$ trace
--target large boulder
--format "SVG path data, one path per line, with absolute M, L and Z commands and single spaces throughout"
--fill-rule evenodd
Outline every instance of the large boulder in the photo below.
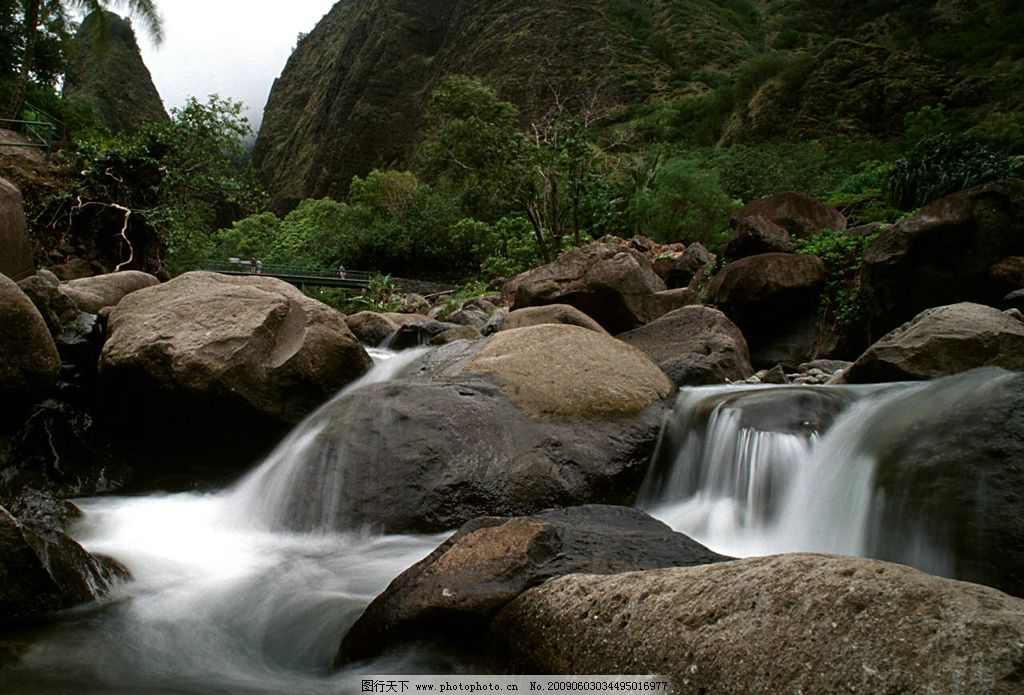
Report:
M 997 366 L 1013 370 L 1024 370 L 1024 323 L 992 307 L 965 302 L 926 310 L 910 321 L 889 333 L 868 348 L 845 374 L 845 380 L 850 383 L 863 383 L 928 379 L 950 375 L 984 366 Z
M 669 676 L 679 693 L 1019 693 L 1024 663 L 1024 602 L 988 588 L 932 576 L 904 566 L 847 557 L 798 554 L 742 560 L 687 568 L 660 569 L 606 576 L 574 575 L 553 579 L 520 595 L 499 614 L 491 631 L 519 659 L 523 672 L 608 674 L 653 673 Z
M 6 179 L 0 178 L 0 273 L 16 281 L 29 276 L 35 272 L 34 267 L 32 246 L 27 234 L 26 224 L 21 191 Z
M 512 311 L 528 307 L 553 304 L 567 304 L 577 308 L 592 318 L 613 334 L 634 328 L 668 311 L 655 295 L 666 290 L 665 284 L 654 272 L 648 259 L 638 251 L 616 244 L 595 243 L 565 253 L 552 263 L 530 271 L 515 280 L 515 292 L 511 307 Z
M 54 385 L 60 369 L 60 362 L 56 346 L 45 321 L 31 301 L 14 281 L 4 275 L 0 275 L 0 411 L 21 405 L 41 395 Z
M 862 283 L 867 292 L 867 309 L 874 335 L 881 335 L 909 320 L 927 308 L 967 301 L 997 306 L 1007 290 L 1006 285 L 993 275 L 993 268 L 1009 257 L 1024 255 L 1024 180 L 1007 180 L 987 184 L 957 193 L 929 204 L 913 217 L 890 228 L 869 243 L 865 250 Z
M 278 279 L 252 276 L 236 278 L 205 272 L 191 272 L 160 285 L 131 293 L 118 304 L 108 319 L 109 336 L 100 359 L 101 398 L 106 409 L 120 420 L 137 424 L 145 433 L 175 431 L 179 426 L 190 433 L 190 439 L 200 439 L 195 432 L 213 433 L 209 446 L 221 441 L 238 449 L 247 441 L 276 437 L 280 428 L 295 423 L 368 369 L 373 362 L 345 324 L 341 314 Z
M 60 531 L 20 523 L 4 508 L 0 506 L 0 625 L 35 617 L 46 613 L 93 600 L 107 591 L 114 580 L 123 575 L 120 568 L 90 555 L 79 545 Z
M 528 414 L 540 417 L 600 417 L 638 413 L 654 402 L 669 395 L 673 385 L 640 351 L 601 334 L 575 326 L 549 324 L 501 332 L 491 337 L 465 368 L 466 373 L 480 373 L 493 377 L 507 396 Z
M 575 325 L 604 334 L 608 333 L 597 322 L 575 307 L 564 304 L 552 304 L 550 305 L 524 308 L 508 313 L 501 325 L 501 330 L 507 330 L 545 324 L 552 324 Z
M 714 276 L 707 289 L 711 301 L 739 326 L 747 340 L 754 367 L 770 367 L 780 363 L 792 367 L 818 356 L 817 314 L 820 296 L 826 277 L 826 266 L 820 258 L 807 254 L 768 253 L 748 257 L 728 264 Z
M 56 336 L 63 332 L 68 325 L 76 320 L 80 312 L 74 301 L 59 291 L 59 282 L 54 282 L 49 278 L 37 273 L 18 281 L 19 286 L 37 308 L 47 325 L 52 335 Z
M 726 243 L 721 252 L 724 257 L 730 260 L 736 260 L 750 256 L 767 253 L 794 253 L 797 247 L 788 230 L 761 215 L 757 214 L 731 220 L 735 233 L 732 239 Z
M 678 386 L 714 384 L 743 380 L 753 374 L 745 338 L 738 328 L 720 311 L 706 306 L 692 306 L 675 310 L 640 328 L 618 335 L 619 339 L 641 350 L 658 365 Z
M 847 220 L 838 210 L 826 205 L 803 193 L 793 192 L 784 192 L 752 202 L 733 215 L 731 222 L 734 229 L 741 230 L 745 228 L 759 231 L 782 241 L 789 241 L 778 233 L 783 230 L 797 238 L 805 238 L 826 230 L 841 230 L 846 228 Z
M 546 325 L 501 332 L 475 343 L 463 341 L 437 349 L 409 367 L 403 378 L 354 390 L 322 409 L 311 426 L 316 431 L 302 457 L 303 466 L 282 486 L 267 482 L 267 491 L 277 490 L 271 522 L 292 529 L 345 528 L 367 524 L 391 532 L 447 530 L 478 516 L 530 514 L 553 507 L 592 503 L 631 504 L 655 445 L 672 387 L 670 380 L 640 352 L 608 336 L 574 326 Z
M 954 377 L 929 390 L 931 404 L 916 401 L 911 412 L 896 402 L 889 420 L 913 435 L 881 434 L 888 446 L 878 448 L 874 482 L 877 496 L 876 515 L 867 540 L 872 556 L 901 562 L 913 557 L 917 566 L 963 580 L 986 584 L 1024 599 L 1024 516 L 1021 512 L 1021 492 L 1024 488 L 1024 374 L 986 368 Z
M 400 575 L 370 605 L 344 637 L 338 655 L 339 662 L 370 657 L 396 643 L 416 640 L 425 637 L 439 637 L 450 643 L 475 644 L 498 611 L 524 591 L 552 577 L 575 573 L 608 574 L 644 569 L 698 565 L 730 559 L 717 554 L 635 508 L 591 505 L 548 511 L 533 516 L 513 518 L 485 517 L 469 521 L 429 556 Z
M 159 284 L 159 280 L 153 275 L 139 271 L 128 270 L 69 281 L 60 286 L 61 293 L 75 302 L 80 311 L 95 314 L 106 308 L 115 306 L 127 295 L 138 290 Z
M 352 332 L 363 344 L 376 347 L 384 343 L 390 335 L 399 328 L 399 324 L 382 314 L 370 311 L 363 311 L 356 314 L 345 316 L 346 324 Z

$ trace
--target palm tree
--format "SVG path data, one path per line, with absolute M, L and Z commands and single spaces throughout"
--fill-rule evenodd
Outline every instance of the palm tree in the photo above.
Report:
M 159 44 L 163 39 L 161 18 L 153 0 L 24 0 L 24 47 L 20 74 L 5 115 L 9 118 L 16 118 L 21 109 L 32 70 L 37 37 L 42 16 L 46 13 L 65 13 L 72 10 L 81 10 L 87 13 L 96 12 L 103 18 L 103 11 L 112 5 L 125 8 L 133 18 L 139 19 L 156 44 Z

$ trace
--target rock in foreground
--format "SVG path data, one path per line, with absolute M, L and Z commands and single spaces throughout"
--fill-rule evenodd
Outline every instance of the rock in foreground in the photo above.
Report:
M 547 511 L 533 516 L 514 518 L 483 517 L 467 523 L 430 555 L 399 576 L 368 608 L 344 638 L 338 656 L 338 662 L 373 656 L 395 643 L 431 637 L 462 644 L 475 644 L 498 611 L 522 592 L 550 578 L 572 573 L 609 574 L 634 570 L 705 564 L 728 560 L 638 510 L 626 507 L 592 505 Z
M 1024 602 L 993 589 L 931 576 L 907 567 L 868 560 L 823 555 L 797 554 L 735 561 L 699 567 L 655 570 L 609 576 L 575 575 L 554 579 L 521 595 L 498 615 L 491 632 L 521 661 L 525 673 L 655 673 L 670 676 L 679 692 L 714 694 L 749 693 L 1019 693 L 1024 664 Z

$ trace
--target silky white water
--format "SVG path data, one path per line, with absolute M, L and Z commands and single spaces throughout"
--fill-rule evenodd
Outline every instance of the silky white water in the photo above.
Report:
M 415 673 L 438 669 L 437 655 L 406 652 L 388 660 L 359 665 L 342 672 L 332 672 L 331 665 L 341 636 L 366 606 L 397 575 L 431 552 L 445 536 L 383 536 L 353 531 L 291 533 L 271 528 L 272 509 L 251 495 L 277 474 L 287 486 L 287 465 L 301 465 L 303 442 L 316 427 L 315 416 L 299 427 L 266 461 L 231 490 L 212 494 L 184 494 L 78 500 L 86 516 L 74 534 L 88 551 L 115 558 L 131 571 L 133 580 L 121 585 L 102 603 L 70 612 L 22 655 L 18 665 L 0 672 L 0 693 L 124 693 L 133 695 L 175 693 L 325 693 L 358 692 L 358 673 Z M 381 362 L 351 390 L 369 382 L 388 379 L 415 354 Z
M 747 556 L 800 551 L 817 551 L 889 559 L 949 577 L 953 570 L 941 531 L 907 519 L 896 528 L 880 528 L 883 507 L 889 502 L 875 484 L 879 458 L 908 437 L 920 436 L 922 426 L 973 402 L 983 402 L 995 386 L 1013 375 L 1000 370 L 979 371 L 932 382 L 850 387 L 738 386 L 683 389 L 662 441 L 659 456 L 643 485 L 638 505 L 679 531 L 726 555 Z

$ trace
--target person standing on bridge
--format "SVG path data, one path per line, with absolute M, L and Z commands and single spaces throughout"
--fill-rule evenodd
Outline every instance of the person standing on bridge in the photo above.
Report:
M 256 259 L 256 269 L 255 271 L 257 275 L 260 275 L 262 271 L 263 265 L 263 264 L 262 260 L 258 259 Z
M 345 265 L 341 264 L 338 269 L 338 277 L 341 279 L 346 279 L 347 271 Z
M 256 274 L 257 270 L 257 258 L 253 255 L 250 260 L 250 274 Z

